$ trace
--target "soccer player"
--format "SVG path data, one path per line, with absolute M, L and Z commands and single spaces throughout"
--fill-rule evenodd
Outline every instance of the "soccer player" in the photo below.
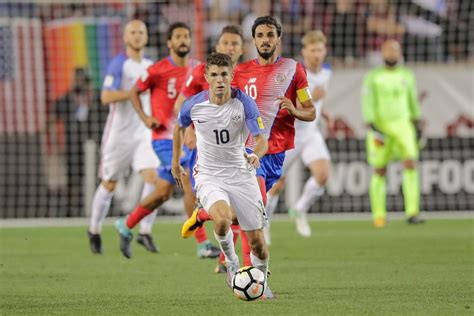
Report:
M 261 166 L 257 171 L 260 187 L 265 204 L 266 202 L 266 193 L 281 176 L 282 168 L 285 157 L 285 151 L 294 148 L 294 137 L 295 133 L 294 124 L 295 119 L 306 121 L 314 121 L 316 114 L 315 108 L 312 102 L 305 71 L 302 65 L 289 58 L 284 58 L 278 55 L 281 43 L 281 26 L 276 19 L 270 16 L 264 16 L 256 19 L 252 27 L 252 35 L 258 54 L 256 59 L 240 64 L 236 68 L 233 84 L 244 91 L 255 100 L 260 111 L 265 129 L 265 133 L 269 140 L 269 148 L 267 153 L 261 160 Z M 250 138 L 246 145 L 247 149 L 252 150 L 255 143 Z
M 294 148 L 294 124 L 295 118 L 304 121 L 312 121 L 317 117 L 303 66 L 292 59 L 282 57 L 277 54 L 281 44 L 281 26 L 276 19 L 270 16 L 264 16 L 256 19 L 252 27 L 252 34 L 258 54 L 256 59 L 237 65 L 234 74 L 233 84 L 244 91 L 255 100 L 261 114 L 265 129 L 264 133 L 269 139 L 269 150 L 262 159 L 256 173 L 264 204 L 266 204 L 266 193 L 281 176 L 283 164 L 285 157 L 285 151 Z M 210 219 L 202 210 L 195 210 L 190 218 L 182 226 L 182 236 L 189 235 L 206 220 Z M 252 152 L 254 145 L 253 139 L 249 138 L 246 145 L 248 151 Z M 299 104 L 295 106 L 298 100 Z
M 159 175 L 155 190 L 139 203 L 133 212 L 126 218 L 119 219 L 115 224 L 120 236 L 120 249 L 125 257 L 130 258 L 131 252 L 132 228 L 143 218 L 149 214 L 156 208 L 169 199 L 173 191 L 175 182 L 170 172 L 172 152 L 172 135 L 175 123 L 175 116 L 173 110 L 174 103 L 185 80 L 189 75 L 192 69 L 198 62 L 189 57 L 191 42 L 190 28 L 182 22 L 177 22 L 169 26 L 167 45 L 170 50 L 170 55 L 148 68 L 146 73 L 137 81 L 131 92 L 131 101 L 139 116 L 146 126 L 152 130 L 153 148 L 161 162 L 159 169 Z M 147 115 L 144 111 L 139 96 L 150 89 L 152 116 Z
M 217 42 L 216 48 L 216 52 L 226 54 L 231 57 L 233 68 L 236 65 L 243 52 L 243 33 L 241 27 L 234 25 L 228 25 L 223 28 Z M 187 80 L 175 104 L 175 110 L 179 111 L 182 104 L 185 100 L 202 91 L 208 90 L 209 85 L 205 78 L 205 64 L 201 64 L 194 68 L 191 75 Z M 192 192 L 192 189 L 187 188 L 194 181 L 192 178 L 192 170 L 195 163 L 196 152 L 195 143 L 195 135 L 193 127 L 188 127 L 185 132 L 184 145 L 193 150 L 187 172 L 191 178 L 191 181 L 183 180 L 184 189 Z M 239 232 L 240 232 L 242 240 L 242 247 L 244 266 L 251 265 L 250 258 L 250 251 L 247 238 L 244 231 L 240 230 L 240 226 L 234 223 L 231 227 L 233 232 L 233 240 L 235 245 Z M 220 258 L 215 270 L 216 273 L 226 273 L 225 267 L 224 254 L 221 252 Z M 189 198 L 186 209 L 190 217 L 194 209 L 195 195 L 188 194 Z M 198 241 L 203 237 L 200 236 L 204 226 L 196 230 L 195 236 Z
M 133 108 L 129 100 L 130 90 L 140 76 L 146 74 L 146 70 L 153 62 L 144 57 L 144 49 L 148 39 L 146 26 L 142 21 L 134 20 L 126 24 L 124 31 L 125 52 L 116 56 L 109 65 L 105 78 L 101 94 L 101 100 L 104 105 L 109 105 L 110 109 L 102 139 L 100 172 L 101 183 L 98 187 L 94 196 L 88 233 L 91 251 L 97 254 L 102 254 L 101 230 L 104 220 L 109 210 L 117 181 L 131 166 L 135 171 L 140 173 L 144 179 L 144 186 L 142 192 L 142 199 L 153 192 L 156 179 L 156 168 L 160 165 L 151 145 L 151 132 L 143 124 Z M 151 229 L 156 215 L 156 211 L 147 216 L 140 224 L 140 234 L 136 240 L 151 252 L 157 252 L 158 250 L 151 236 Z M 141 97 L 143 104 L 149 104 L 149 95 L 144 93 Z
M 318 121 L 321 114 L 329 126 L 332 124 L 332 119 L 328 113 L 322 109 L 322 101 L 326 93 L 331 75 L 331 70 L 322 64 L 326 55 L 326 38 L 321 31 L 308 31 L 302 39 L 302 43 L 303 47 L 301 52 L 304 60 L 304 65 L 306 69 L 309 86 L 317 116 L 316 122 L 306 122 L 298 120 L 295 121 L 295 148 L 287 152 L 283 168 L 283 176 L 297 159 L 301 158 L 305 166 L 309 168 L 311 172 L 311 177 L 306 181 L 302 194 L 299 198 L 294 206 L 289 210 L 290 214 L 295 217 L 297 232 L 304 237 L 309 237 L 312 233 L 306 217 L 307 211 L 315 201 L 318 198 L 324 193 L 324 186 L 328 178 L 330 169 L 330 157 L 328 149 L 321 133 L 318 127 Z M 268 199 L 266 207 L 267 216 L 270 220 L 278 202 L 279 196 L 284 184 L 284 176 L 281 178 L 268 193 Z M 267 243 L 270 243 L 269 224 L 264 230 Z
M 420 192 L 418 174 L 416 168 L 416 163 L 418 156 L 417 132 L 419 132 L 420 112 L 417 95 L 415 78 L 412 72 L 405 67 L 398 65 L 401 57 L 401 51 L 400 44 L 394 40 L 387 40 L 382 47 L 382 54 L 385 65 L 371 70 L 364 78 L 362 90 L 362 106 L 364 121 L 369 129 L 366 139 L 366 146 L 368 163 L 376 170 L 371 179 L 369 192 L 374 226 L 378 228 L 384 227 L 386 223 L 386 185 L 385 180 L 387 164 L 394 159 L 399 159 L 403 161 L 403 181 L 402 186 L 405 205 L 405 213 L 408 223 L 417 224 L 425 222 L 419 216 L 419 206 Z
M 196 130 L 198 160 L 195 167 L 195 173 L 197 196 L 214 221 L 214 233 L 225 256 L 227 271 L 227 282 L 230 287 L 232 278 L 239 267 L 239 260 L 235 252 L 232 233 L 230 227 L 233 217 L 233 209 L 241 227 L 247 233 L 252 249 L 251 258 L 252 264 L 267 275 L 269 253 L 263 235 L 262 228 L 266 220 L 263 203 L 254 171 L 260 166 L 260 158 L 265 154 L 268 144 L 258 109 L 254 101 L 241 91 L 230 87 L 233 74 L 231 58 L 227 54 L 213 53 L 206 58 L 206 79 L 209 84 L 209 90 L 200 93 L 187 100 L 181 108 L 174 134 L 172 173 L 177 183 L 181 185 L 181 177 L 186 175 L 179 162 L 182 142 L 181 133 L 193 122 Z M 250 131 L 255 144 L 253 153 L 246 154 L 244 145 Z M 269 298 L 273 297 L 267 284 L 265 295 Z

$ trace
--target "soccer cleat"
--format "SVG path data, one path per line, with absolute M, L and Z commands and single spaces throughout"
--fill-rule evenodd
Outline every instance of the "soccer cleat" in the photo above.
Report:
M 200 206 L 197 206 L 194 210 L 192 214 L 184 223 L 182 227 L 181 234 L 183 238 L 188 238 L 192 236 L 198 228 L 202 227 L 203 223 L 198 220 L 198 215 L 200 211 Z
M 295 219 L 297 232 L 303 237 L 307 238 L 311 236 L 311 229 L 308 223 L 307 219 L 306 214 L 296 211 L 298 210 L 293 210 L 289 213 L 293 213 Z
M 386 223 L 386 219 L 383 217 L 378 218 L 374 219 L 373 224 L 375 228 L 381 228 L 385 227 Z
M 120 237 L 120 249 L 123 255 L 127 258 L 131 258 L 131 242 L 133 238 L 133 235 L 131 231 L 127 226 L 125 220 L 125 218 L 120 218 L 116 221 L 115 225 Z
M 407 219 L 407 223 L 410 224 L 421 224 L 426 222 L 426 220 L 419 217 L 420 216 L 414 215 L 416 216 L 412 216 Z
M 223 263 L 221 263 L 219 262 L 214 271 L 215 273 L 222 274 L 226 273 L 227 271 L 226 265 Z
M 197 245 L 197 254 L 198 258 L 215 258 L 219 257 L 220 253 L 220 248 L 217 247 L 212 244 L 208 241 L 207 241 Z
M 274 299 L 276 298 L 272 291 L 270 289 L 268 285 L 268 283 L 266 283 L 266 284 L 263 295 L 261 297 L 262 300 L 270 299 Z
M 149 234 L 139 234 L 137 238 L 137 243 L 141 245 L 148 251 L 154 253 L 158 253 L 159 251 L 159 247 L 156 246 L 151 235 Z
M 238 270 L 239 269 L 239 265 L 237 261 L 237 263 L 227 262 L 226 264 L 227 280 L 227 284 L 231 289 L 232 287 L 232 281 L 233 277 Z
M 90 245 L 90 248 L 93 254 L 102 254 L 102 247 L 101 238 L 100 234 L 94 234 L 89 231 L 88 232 L 89 241 Z

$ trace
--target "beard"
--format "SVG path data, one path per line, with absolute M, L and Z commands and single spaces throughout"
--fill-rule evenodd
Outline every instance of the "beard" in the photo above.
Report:
M 276 47 L 274 47 L 271 51 L 267 52 L 261 52 L 261 51 L 257 49 L 257 51 L 260 57 L 261 57 L 266 60 L 267 60 L 274 55 L 275 51 L 276 51 Z
M 397 60 L 389 60 L 385 59 L 384 62 L 386 66 L 392 68 L 396 66 L 398 62 Z
M 190 47 L 189 47 L 185 45 L 182 45 L 177 48 L 178 49 L 173 49 L 176 54 L 181 58 L 183 58 L 187 55 L 188 55 L 190 51 Z M 181 50 L 182 47 L 188 48 L 185 50 Z

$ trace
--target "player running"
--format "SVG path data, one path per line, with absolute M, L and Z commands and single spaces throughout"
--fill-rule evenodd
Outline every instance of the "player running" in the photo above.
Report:
M 167 46 L 170 50 L 170 55 L 148 68 L 146 74 L 141 77 L 131 91 L 131 101 L 140 118 L 148 128 L 152 129 L 153 149 L 160 160 L 159 175 L 155 190 L 139 203 L 133 212 L 126 218 L 119 219 L 116 223 L 116 227 L 119 233 L 121 241 L 120 249 L 125 257 L 130 258 L 131 252 L 132 228 L 143 218 L 170 198 L 174 188 L 175 183 L 170 171 L 171 167 L 172 147 L 172 135 L 175 123 L 175 116 L 173 112 L 174 103 L 185 80 L 189 75 L 192 69 L 198 62 L 189 57 L 191 42 L 190 30 L 188 26 L 180 21 L 169 26 Z M 150 89 L 151 98 L 152 116 L 145 114 L 139 95 Z M 212 246 L 208 240 L 207 245 Z
M 304 165 L 310 169 L 312 175 L 306 182 L 302 193 L 294 206 L 289 209 L 290 216 L 295 216 L 297 232 L 304 237 L 310 237 L 311 231 L 306 215 L 311 206 L 324 192 L 324 186 L 329 176 L 330 166 L 330 155 L 323 137 L 318 127 L 318 121 L 321 115 L 330 127 L 332 123 L 332 118 L 322 107 L 322 102 L 327 90 L 331 76 L 331 70 L 323 64 L 326 53 L 326 38 L 321 31 L 308 31 L 302 39 L 302 54 L 307 72 L 308 82 L 317 116 L 316 122 L 295 121 L 295 148 L 287 152 L 283 168 L 283 176 L 268 193 L 268 201 L 266 207 L 267 215 L 270 219 L 277 205 L 280 193 L 283 188 L 286 173 L 293 163 L 299 158 L 303 161 Z M 270 243 L 269 224 L 264 230 L 267 243 Z
M 109 210 L 118 179 L 131 167 L 144 178 L 144 186 L 141 195 L 142 199 L 153 192 L 156 179 L 156 168 L 160 165 L 151 145 L 151 131 L 144 126 L 129 100 L 130 90 L 140 76 L 145 74 L 147 69 L 153 62 L 149 59 L 144 57 L 144 49 L 148 39 L 146 26 L 142 21 L 134 20 L 126 24 L 124 31 L 125 52 L 118 55 L 109 64 L 103 85 L 101 96 L 101 100 L 104 105 L 109 105 L 110 109 L 102 139 L 101 152 L 101 162 L 99 170 L 99 175 L 102 180 L 95 193 L 92 206 L 90 225 L 88 231 L 91 252 L 98 254 L 102 254 L 101 232 L 104 220 Z M 140 229 L 137 241 L 151 252 L 157 252 L 158 250 L 151 236 L 151 230 L 156 215 L 156 211 L 147 216 L 140 224 Z M 149 94 L 142 94 L 141 99 L 143 104 L 149 107 Z
M 363 117 L 369 129 L 366 139 L 367 158 L 369 164 L 376 169 L 371 179 L 369 192 L 374 226 L 378 228 L 384 227 L 386 223 L 386 186 L 385 181 L 387 164 L 394 159 L 399 159 L 403 161 L 403 181 L 402 186 L 405 205 L 405 213 L 408 223 L 417 224 L 425 222 L 419 216 L 419 208 L 420 192 L 418 174 L 416 168 L 416 163 L 419 153 L 417 141 L 417 134 L 420 130 L 420 112 L 416 89 L 416 82 L 413 73 L 405 67 L 397 65 L 402 55 L 399 43 L 394 40 L 387 40 L 382 47 L 382 55 L 386 66 L 371 70 L 364 78 L 362 94 Z
M 216 52 L 226 54 L 231 57 L 233 68 L 236 65 L 243 52 L 243 33 L 241 27 L 234 25 L 228 25 L 222 29 L 221 34 L 218 39 L 216 47 Z M 205 64 L 200 64 L 194 68 L 191 75 L 187 80 L 175 104 L 175 110 L 179 111 L 182 104 L 185 100 L 202 91 L 208 90 L 209 85 L 205 78 Z M 185 132 L 185 136 L 183 141 L 185 145 L 189 149 L 191 157 L 187 171 L 192 181 L 187 181 L 187 179 L 183 179 L 184 190 L 192 192 L 186 196 L 189 197 L 186 208 L 189 216 L 191 216 L 194 209 L 195 197 L 191 185 L 194 181 L 192 175 L 192 170 L 194 166 L 197 151 L 195 147 L 195 135 L 193 127 L 188 127 Z M 233 240 L 235 244 L 240 232 L 242 240 L 242 249 L 244 265 L 251 265 L 250 258 L 250 250 L 245 232 L 241 231 L 239 225 L 233 224 L 231 228 L 233 232 Z M 216 273 L 226 273 L 224 255 L 221 251 L 220 258 L 215 270 Z M 204 226 L 195 231 L 195 237 L 199 242 Z
M 181 177 L 187 175 L 179 164 L 182 141 L 182 131 L 193 123 L 196 129 L 198 160 L 194 170 L 196 182 L 197 197 L 215 221 L 214 233 L 225 256 L 227 271 L 227 282 L 230 287 L 232 277 L 239 268 L 239 259 L 235 252 L 232 233 L 230 227 L 233 217 L 231 204 L 242 229 L 247 233 L 252 248 L 251 263 L 266 275 L 268 267 L 268 250 L 263 235 L 262 228 L 266 220 L 262 198 L 259 192 L 258 185 L 255 175 L 255 169 L 260 167 L 260 159 L 266 152 L 268 143 L 264 134 L 264 128 L 255 102 L 241 91 L 230 88 L 233 72 L 231 58 L 225 54 L 213 53 L 206 59 L 206 79 L 209 84 L 209 90 L 201 92 L 185 102 L 181 109 L 174 135 L 172 172 L 177 183 L 182 186 Z M 253 153 L 246 154 L 244 145 L 250 131 L 255 144 Z M 269 298 L 273 297 L 267 284 L 265 294 Z
M 285 151 L 294 148 L 294 124 L 295 118 L 304 121 L 314 121 L 316 113 L 309 90 L 305 71 L 302 65 L 291 59 L 282 57 L 277 54 L 281 44 L 281 26 L 276 19 L 270 16 L 264 16 L 256 19 L 252 27 L 252 34 L 258 54 L 258 58 L 241 64 L 236 67 L 233 84 L 244 91 L 255 100 L 261 114 L 265 130 L 265 134 L 269 140 L 269 148 L 267 154 L 260 160 L 260 167 L 256 172 L 264 204 L 266 204 L 266 193 L 281 176 L 283 163 L 285 158 Z M 200 210 L 195 210 L 190 218 L 182 226 L 182 236 L 190 235 L 205 221 L 210 219 L 208 215 Z M 246 143 L 247 151 L 252 152 L 255 144 L 251 138 Z M 299 105 L 295 106 L 298 100 Z

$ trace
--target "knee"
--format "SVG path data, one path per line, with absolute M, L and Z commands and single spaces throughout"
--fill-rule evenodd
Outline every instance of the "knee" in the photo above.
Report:
M 324 168 L 326 169 L 321 169 L 318 173 L 314 175 L 315 180 L 316 180 L 319 185 L 324 186 L 327 182 L 329 178 L 329 168 Z
M 386 174 L 386 168 L 377 168 L 376 167 L 375 172 L 378 176 L 384 177 Z
M 117 181 L 111 181 L 103 180 L 101 183 L 101 184 L 108 192 L 112 192 L 114 191 L 116 187 Z
M 225 235 L 230 227 L 231 221 L 232 221 L 230 217 L 224 216 L 220 216 L 218 217 L 213 219 L 215 224 L 215 230 L 218 235 L 223 236 Z
M 407 160 L 403 162 L 404 169 L 415 169 L 416 165 L 415 161 L 413 160 Z

